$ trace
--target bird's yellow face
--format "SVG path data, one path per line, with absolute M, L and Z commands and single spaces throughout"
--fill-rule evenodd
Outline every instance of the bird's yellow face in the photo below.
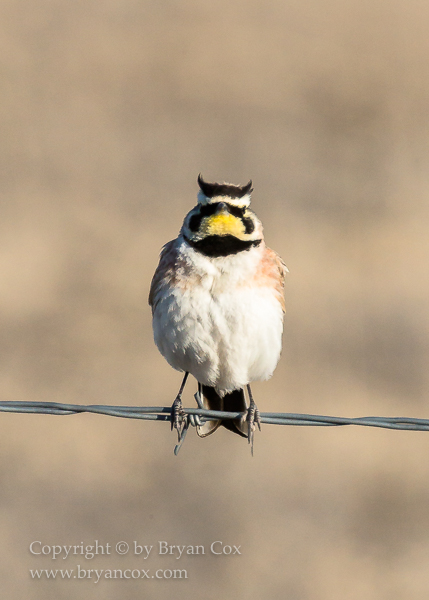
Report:
M 213 236 L 214 235 L 220 236 L 231 235 L 239 239 L 244 239 L 245 227 L 241 219 L 225 211 L 209 216 L 202 220 L 199 232 L 201 237 Z
M 261 223 L 254 213 L 245 205 L 229 202 L 229 198 L 220 198 L 219 201 L 212 202 L 204 205 L 198 204 L 186 217 L 183 225 L 182 232 L 187 242 L 201 253 L 214 258 L 238 253 L 260 244 L 263 237 Z

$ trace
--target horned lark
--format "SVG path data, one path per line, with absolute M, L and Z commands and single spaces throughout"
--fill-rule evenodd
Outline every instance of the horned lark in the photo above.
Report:
M 180 400 L 189 372 L 198 380 L 200 406 L 209 409 L 244 413 L 242 419 L 208 421 L 196 428 L 201 438 L 211 434 L 221 425 L 238 434 L 247 437 L 253 448 L 253 436 L 256 423 L 260 429 L 259 412 L 254 402 L 249 384 L 256 380 L 265 380 L 271 377 L 280 357 L 284 308 L 283 287 L 287 269 L 281 258 L 265 245 L 261 221 L 249 207 L 252 182 L 244 186 L 205 182 L 199 174 L 198 203 L 186 216 L 178 237 L 164 246 L 151 286 L 149 302 L 152 308 L 154 338 L 158 349 L 172 367 L 186 374 L 172 408 L 172 425 L 177 429 L 180 441 L 185 414 Z M 244 391 L 247 387 L 249 402 L 247 406 Z

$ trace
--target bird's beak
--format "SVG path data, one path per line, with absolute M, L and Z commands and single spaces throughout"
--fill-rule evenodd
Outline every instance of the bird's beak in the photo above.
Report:
M 223 213 L 227 213 L 227 207 L 226 203 L 222 202 L 219 202 L 217 207 L 216 214 Z

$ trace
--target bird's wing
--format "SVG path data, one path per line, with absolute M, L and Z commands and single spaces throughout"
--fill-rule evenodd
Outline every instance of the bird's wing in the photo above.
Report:
M 266 247 L 263 259 L 262 259 L 259 270 L 256 276 L 258 280 L 269 286 L 274 288 L 282 307 L 283 311 L 285 311 L 284 293 L 285 275 L 289 272 L 281 257 L 273 250 L 267 247 Z
M 162 288 L 172 282 L 174 278 L 174 272 L 177 260 L 177 240 L 172 240 L 165 245 L 161 251 L 160 260 L 157 268 L 152 279 L 149 296 L 149 304 L 152 308 L 152 313 L 155 310 L 158 299 L 157 297 Z

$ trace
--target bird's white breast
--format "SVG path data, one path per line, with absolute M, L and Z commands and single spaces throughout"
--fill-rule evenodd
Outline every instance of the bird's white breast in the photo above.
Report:
M 188 371 L 201 383 L 214 387 L 221 393 L 241 388 L 252 381 L 268 379 L 272 374 L 280 357 L 283 315 L 280 303 L 272 287 L 252 283 L 265 246 L 258 247 L 230 256 L 213 259 L 200 254 L 183 242 L 178 249 L 184 265 L 177 275 L 175 285 L 165 285 L 159 292 L 153 323 L 155 341 L 159 349 L 171 366 L 179 370 Z

